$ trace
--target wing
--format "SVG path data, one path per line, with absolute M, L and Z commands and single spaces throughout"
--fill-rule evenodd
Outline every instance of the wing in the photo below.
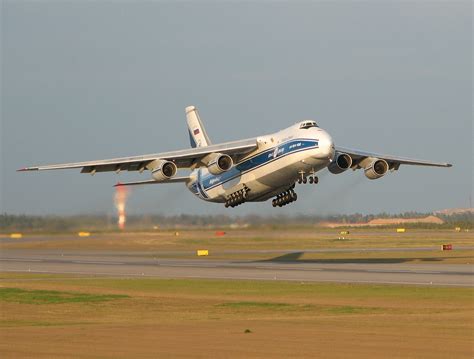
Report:
M 139 156 L 118 158 L 102 160 L 61 164 L 27 167 L 17 171 L 29 171 L 50 170 L 67 169 L 82 168 L 81 173 L 90 173 L 114 171 L 119 172 L 124 170 L 131 171 L 141 171 L 145 170 L 147 165 L 153 161 L 158 159 L 171 161 L 175 163 L 178 168 L 189 168 L 199 162 L 202 158 L 211 153 L 221 153 L 236 157 L 245 155 L 257 148 L 257 138 L 229 142 L 203 147 L 153 154 Z
M 367 158 L 375 158 L 384 159 L 389 164 L 390 168 L 397 169 L 401 164 L 408 165 L 432 166 L 437 167 L 452 167 L 452 164 L 448 163 L 444 163 L 427 161 L 394 156 L 374 153 L 357 150 L 341 147 L 336 147 L 336 152 L 345 153 L 351 156 L 353 160 L 353 168 L 357 168 L 358 164 L 362 161 Z

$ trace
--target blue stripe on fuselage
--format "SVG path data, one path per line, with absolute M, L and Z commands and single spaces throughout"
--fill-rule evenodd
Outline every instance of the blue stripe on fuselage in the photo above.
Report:
M 266 150 L 238 164 L 229 170 L 219 175 L 205 174 L 199 181 L 203 190 L 208 190 L 235 178 L 245 173 L 267 164 L 279 158 L 287 155 L 305 150 L 316 148 L 318 147 L 318 141 L 306 139 L 297 139 L 295 140 L 291 140 L 278 146 Z
M 197 176 L 196 186 L 199 194 L 202 198 L 206 199 L 209 198 L 207 194 L 203 185 L 202 174 L 202 169 L 198 169 Z

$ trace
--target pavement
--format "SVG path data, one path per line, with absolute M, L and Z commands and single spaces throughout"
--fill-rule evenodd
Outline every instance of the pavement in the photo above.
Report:
M 299 260 L 301 254 L 309 251 L 296 249 L 291 251 L 277 251 L 280 256 L 270 260 L 215 260 L 208 257 L 192 259 L 178 259 L 160 258 L 160 252 L 149 253 L 143 252 L 118 252 L 59 250 L 2 250 L 0 254 L 0 271 L 5 272 L 55 273 L 97 276 L 141 277 L 222 279 L 274 280 L 312 282 L 365 283 L 452 286 L 474 287 L 474 266 L 470 264 L 452 264 L 393 262 L 374 263 L 370 261 L 350 260 L 330 263 L 316 260 Z M 170 256 L 168 251 L 161 254 Z

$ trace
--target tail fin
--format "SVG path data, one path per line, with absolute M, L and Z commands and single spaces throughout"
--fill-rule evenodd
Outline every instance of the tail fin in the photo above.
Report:
M 197 147 L 201 147 L 210 146 L 211 142 L 203 126 L 198 113 L 196 107 L 192 106 L 188 106 L 185 110 L 188 127 L 191 146 L 194 148 Z

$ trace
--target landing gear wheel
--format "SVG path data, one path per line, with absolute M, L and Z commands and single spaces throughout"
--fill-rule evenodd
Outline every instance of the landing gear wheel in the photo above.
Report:
M 309 177 L 309 183 L 312 184 L 313 182 L 313 177 Z
M 316 176 L 314 176 L 314 184 L 317 184 L 319 182 L 319 178 Z
M 306 184 L 307 182 L 307 178 L 306 177 L 302 179 L 304 180 L 302 180 L 303 184 Z

